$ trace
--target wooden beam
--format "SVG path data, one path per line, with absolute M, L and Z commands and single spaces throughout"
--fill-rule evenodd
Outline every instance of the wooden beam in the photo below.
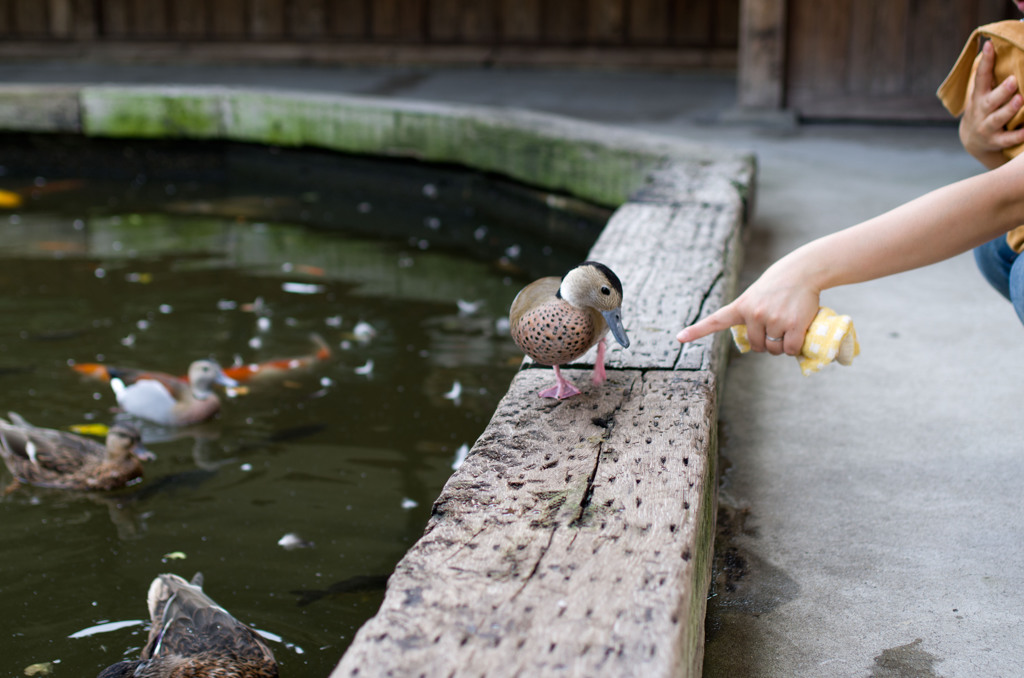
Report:
M 605 386 L 561 404 L 536 397 L 536 390 L 551 381 L 550 370 L 527 370 L 518 374 L 482 437 L 436 501 L 424 535 L 396 567 L 380 612 L 362 627 L 332 678 L 361 677 L 369 666 L 373 675 L 603 676 L 657 678 L 700 676 L 716 495 L 716 386 L 708 373 L 614 372 Z M 588 374 L 569 370 L 566 375 L 584 384 Z
M 324 0 L 292 0 L 287 3 L 288 19 L 288 31 L 290 35 L 301 40 L 316 39 L 324 37 L 327 31 L 327 18 Z
M 519 44 L 540 42 L 541 36 L 541 13 L 540 0 L 500 0 L 499 27 L 500 38 L 504 43 Z
M 778 110 L 785 107 L 784 84 L 786 41 L 787 0 L 741 0 L 740 32 L 738 54 L 738 106 L 742 109 L 757 109 Z
M 541 2 L 542 16 L 541 22 L 542 38 L 544 43 L 554 45 L 576 45 L 585 42 L 585 15 L 586 7 L 583 0 L 561 0 L 557 2 Z
M 205 0 L 175 0 L 170 7 L 170 34 L 186 39 L 194 40 L 204 38 L 207 34 L 208 27 L 207 12 L 209 5 Z
M 105 40 L 112 39 L 123 39 L 130 35 L 130 25 L 128 0 L 100 0 L 100 37 Z
M 854 13 L 850 20 L 850 65 L 847 76 L 848 91 L 852 94 L 877 94 L 886 95 L 902 93 L 906 87 L 907 61 L 907 47 L 905 37 L 908 26 L 908 8 L 906 4 L 889 0 L 861 0 L 860 11 Z
M 327 5 L 327 15 L 328 31 L 331 36 L 356 41 L 367 38 L 369 34 L 368 24 L 369 10 L 364 0 L 330 0 Z
M 492 44 L 496 35 L 497 10 L 495 3 L 476 0 L 431 0 L 428 7 L 426 42 L 477 44 Z
M 740 18 L 740 4 L 734 0 L 730 2 L 714 2 L 714 16 L 713 30 L 711 37 L 711 44 L 715 46 L 735 46 L 738 42 Z
M 976 17 L 974 23 L 980 25 L 1002 20 L 1021 19 L 1020 13 L 1012 3 L 1001 0 L 978 0 L 978 5 Z
M 288 63 L 345 64 L 480 65 L 620 69 L 675 70 L 690 68 L 735 68 L 736 51 L 674 48 L 617 48 L 510 46 L 495 48 L 488 45 L 422 45 L 385 42 L 302 42 L 262 39 L 254 32 L 252 41 L 214 41 L 204 42 L 111 40 L 72 42 L 13 40 L 0 41 L 0 58 L 101 58 L 115 61 L 141 63 L 166 63 L 184 59 L 196 63 L 215 62 L 221 64 Z
M 588 0 L 585 13 L 587 42 L 591 44 L 606 45 L 620 45 L 624 43 L 625 33 L 625 8 L 622 0 Z
M 708 46 L 711 42 L 710 37 L 713 33 L 713 9 L 710 0 L 677 0 L 670 5 L 672 11 L 671 24 L 671 44 L 682 46 Z
M 371 5 L 371 22 L 372 38 L 388 41 L 403 42 L 423 42 L 425 38 L 426 27 L 425 22 L 427 0 L 375 0 Z
M 18 36 L 45 37 L 49 31 L 47 14 L 49 9 L 46 2 L 39 0 L 15 0 L 13 17 Z
M 134 0 L 132 4 L 132 18 L 131 33 L 135 36 L 148 39 L 168 38 L 171 34 L 166 0 Z
M 673 330 L 708 313 L 732 295 L 739 258 L 739 235 L 746 213 L 735 187 L 751 180 L 750 166 L 723 161 L 706 166 L 672 162 L 648 175 L 648 183 L 614 213 L 588 257 L 608 264 L 621 277 L 624 293 L 623 315 L 632 346 L 608 352 L 609 381 L 597 387 L 590 382 L 590 370 L 564 369 L 563 374 L 582 388 L 582 395 L 562 402 L 539 398 L 536 391 L 554 381 L 551 369 L 534 366 L 519 372 L 480 439 L 437 499 L 423 536 L 396 567 L 379 613 L 362 627 L 331 678 L 356 678 L 371 666 L 373 675 L 605 676 L 647 678 L 700 677 L 716 508 L 717 400 L 727 339 L 720 335 L 692 345 L 693 354 L 681 356 Z M 591 352 L 575 365 L 594 360 Z
M 91 0 L 72 0 L 72 33 L 70 37 L 76 40 L 92 40 L 98 38 L 99 30 L 98 3 Z
M 285 12 L 282 0 L 248 0 L 247 32 L 250 37 L 257 40 L 281 40 L 285 35 Z
M 246 8 L 244 0 L 218 0 L 210 4 L 209 29 L 210 35 L 217 39 L 243 39 L 247 34 L 247 23 Z
M 628 35 L 627 43 L 641 45 L 667 45 L 670 32 L 671 22 L 671 8 L 669 0 L 649 0 L 645 2 L 629 2 Z
M 51 36 L 58 38 L 67 38 L 72 36 L 73 32 L 73 27 L 74 9 L 72 5 L 72 0 L 49 0 L 48 5 L 48 28 Z

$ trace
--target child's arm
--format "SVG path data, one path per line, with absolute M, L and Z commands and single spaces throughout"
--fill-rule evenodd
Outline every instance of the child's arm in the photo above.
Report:
M 935 263 L 971 249 L 1024 222 L 1024 154 L 994 170 L 945 186 L 867 221 L 810 242 L 777 261 L 736 300 L 677 334 L 678 341 L 686 343 L 734 325 L 746 325 L 752 350 L 797 355 L 802 348 L 804 336 L 819 307 L 820 292 L 831 287 L 867 281 Z M 783 337 L 783 342 L 766 342 L 765 337 Z
M 1024 143 L 1024 128 L 1008 131 L 1005 126 L 1024 104 L 1015 76 L 1009 76 L 996 86 L 994 82 L 995 53 L 992 43 L 986 40 L 982 48 L 980 60 L 975 73 L 974 87 L 968 92 L 964 112 L 959 125 L 959 137 L 966 151 L 991 170 L 1007 162 L 1002 150 Z

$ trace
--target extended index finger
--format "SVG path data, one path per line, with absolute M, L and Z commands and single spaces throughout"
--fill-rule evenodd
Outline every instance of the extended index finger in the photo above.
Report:
M 730 305 L 720 309 L 709 316 L 685 328 L 678 333 L 676 339 L 681 343 L 686 343 L 694 341 L 711 334 L 728 328 L 735 325 L 744 323 L 742 318 Z

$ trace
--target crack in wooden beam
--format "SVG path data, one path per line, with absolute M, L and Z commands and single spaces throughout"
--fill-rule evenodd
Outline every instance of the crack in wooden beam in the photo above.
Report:
M 510 602 L 515 601 L 519 596 L 531 582 L 538 571 L 541 563 L 547 553 L 550 549 L 554 539 L 555 532 L 560 528 L 557 524 L 551 528 L 547 542 L 535 560 L 533 567 L 524 579 L 520 586 L 510 598 Z

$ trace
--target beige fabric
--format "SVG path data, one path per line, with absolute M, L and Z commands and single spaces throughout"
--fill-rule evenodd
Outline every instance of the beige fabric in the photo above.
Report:
M 955 117 L 963 113 L 968 93 L 972 87 L 979 56 L 979 51 L 982 37 L 990 39 L 995 49 L 995 81 L 1000 82 L 1013 73 L 1020 84 L 1024 85 L 1024 21 L 1006 20 L 981 26 L 973 31 L 954 66 L 937 91 L 937 95 L 949 112 Z M 1007 129 L 1015 129 L 1024 124 L 1024 108 L 1007 123 Z M 1009 159 L 1024 151 L 1024 144 L 1004 151 Z
M 1015 252 L 1020 253 L 1024 250 L 1024 226 L 1018 226 L 1018 227 L 1008 232 L 1006 238 L 1009 245 Z
M 1017 20 L 1007 20 L 984 25 L 973 31 L 954 66 L 937 91 L 937 95 L 948 111 L 955 117 L 960 116 L 964 110 L 968 93 L 973 89 L 976 70 L 980 57 L 981 38 L 989 38 L 995 49 L 994 82 L 1000 82 L 1010 75 L 1015 75 L 1020 86 L 1024 87 L 1024 22 Z M 1007 242 L 1015 252 L 1024 252 L 1024 224 L 1007 233 Z M 1024 108 L 1006 124 L 1006 129 L 1015 129 L 1024 124 Z M 1024 144 L 1002 150 L 1007 159 L 1015 157 L 1024 151 Z

